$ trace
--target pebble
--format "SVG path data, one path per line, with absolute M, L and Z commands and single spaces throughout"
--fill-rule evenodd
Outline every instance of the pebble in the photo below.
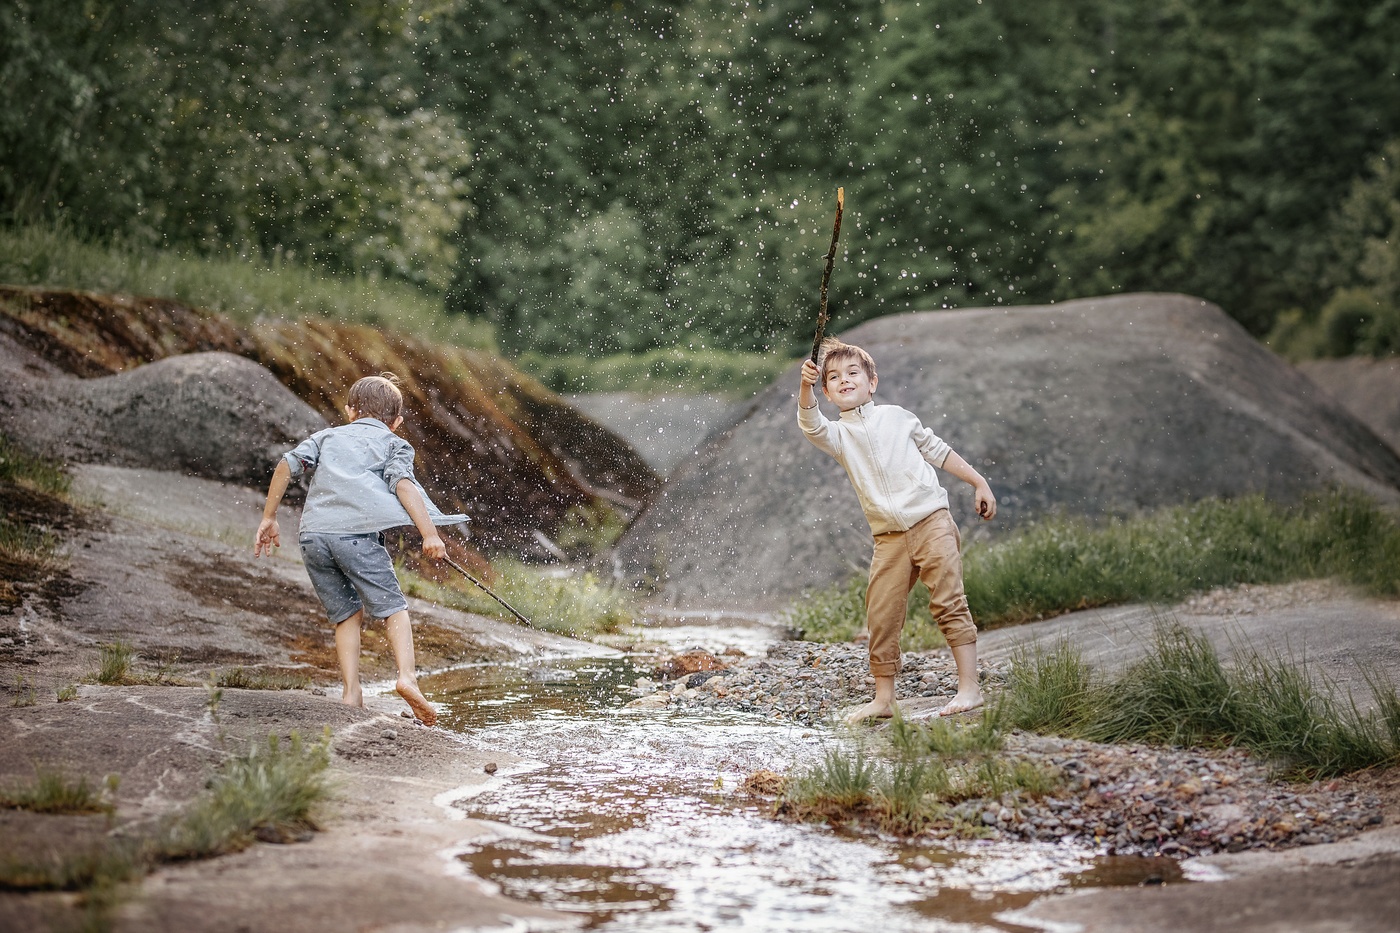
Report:
M 397 737 L 397 732 L 392 729 L 385 729 L 381 732 L 384 739 L 391 740 L 395 740 Z

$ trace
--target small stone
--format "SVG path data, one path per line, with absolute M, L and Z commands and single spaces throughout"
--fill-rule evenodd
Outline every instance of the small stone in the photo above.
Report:
M 997 815 L 991 811 L 989 810 L 981 812 L 981 820 L 985 825 L 992 826 L 996 824 L 997 820 Z
M 408 719 L 414 719 L 413 714 L 406 710 L 400 711 L 400 717 Z
M 395 740 L 397 737 L 397 732 L 392 729 L 383 729 L 382 734 L 383 738 L 390 740 Z
M 311 691 L 312 694 L 318 696 L 326 696 L 327 694 L 325 690 L 319 687 L 314 687 Z
M 498 766 L 495 762 L 490 762 L 485 764 L 483 769 L 486 774 L 494 774 L 498 771 Z

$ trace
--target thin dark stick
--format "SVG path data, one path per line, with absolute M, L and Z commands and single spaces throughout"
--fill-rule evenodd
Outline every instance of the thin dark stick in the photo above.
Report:
M 447 564 L 457 571 L 472 583 L 485 592 L 512 613 L 520 622 L 529 627 L 534 628 L 533 624 L 518 611 L 503 599 L 492 591 L 487 586 L 450 558 L 443 558 Z
M 844 202 L 844 187 L 838 187 L 837 198 L 837 207 L 830 247 L 827 255 L 821 283 L 819 316 L 810 359 L 816 364 L 820 345 L 823 339 L 825 327 L 829 320 L 827 305 L 828 286 L 834 263 L 841 225 Z

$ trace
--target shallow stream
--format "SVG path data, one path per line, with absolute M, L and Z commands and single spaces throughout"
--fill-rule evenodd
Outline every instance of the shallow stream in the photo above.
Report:
M 1008 914 L 1048 892 L 1076 887 L 1181 880 L 1174 862 L 1163 858 L 1099 857 L 1058 845 L 966 842 L 955 851 L 770 820 L 771 801 L 751 797 L 740 789 L 745 778 L 760 767 L 780 772 L 818 757 L 840 737 L 831 731 L 774 723 L 757 716 L 718 711 L 624 709 L 633 680 L 649 672 L 629 659 L 592 658 L 464 668 L 435 675 L 422 683 L 441 711 L 441 725 L 468 733 L 476 743 L 526 758 L 526 763 L 502 770 L 480 793 L 456 804 L 471 817 L 492 820 L 507 828 L 461 856 L 469 870 L 513 898 L 584 916 L 585 928 L 612 931 L 857 931 L 1025 930 Z

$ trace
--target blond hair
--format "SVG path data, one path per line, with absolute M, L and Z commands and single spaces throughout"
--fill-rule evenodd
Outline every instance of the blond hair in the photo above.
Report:
M 386 372 L 378 375 L 361 378 L 350 389 L 347 405 L 354 410 L 359 417 L 373 417 L 392 427 L 403 411 L 403 397 L 399 385 L 400 381 L 396 375 Z
M 874 379 L 877 375 L 874 360 L 868 352 L 859 346 L 847 344 L 835 337 L 828 337 L 823 340 L 819 349 L 818 367 L 822 378 L 822 384 L 825 384 L 828 365 L 854 358 L 859 362 L 869 378 Z

